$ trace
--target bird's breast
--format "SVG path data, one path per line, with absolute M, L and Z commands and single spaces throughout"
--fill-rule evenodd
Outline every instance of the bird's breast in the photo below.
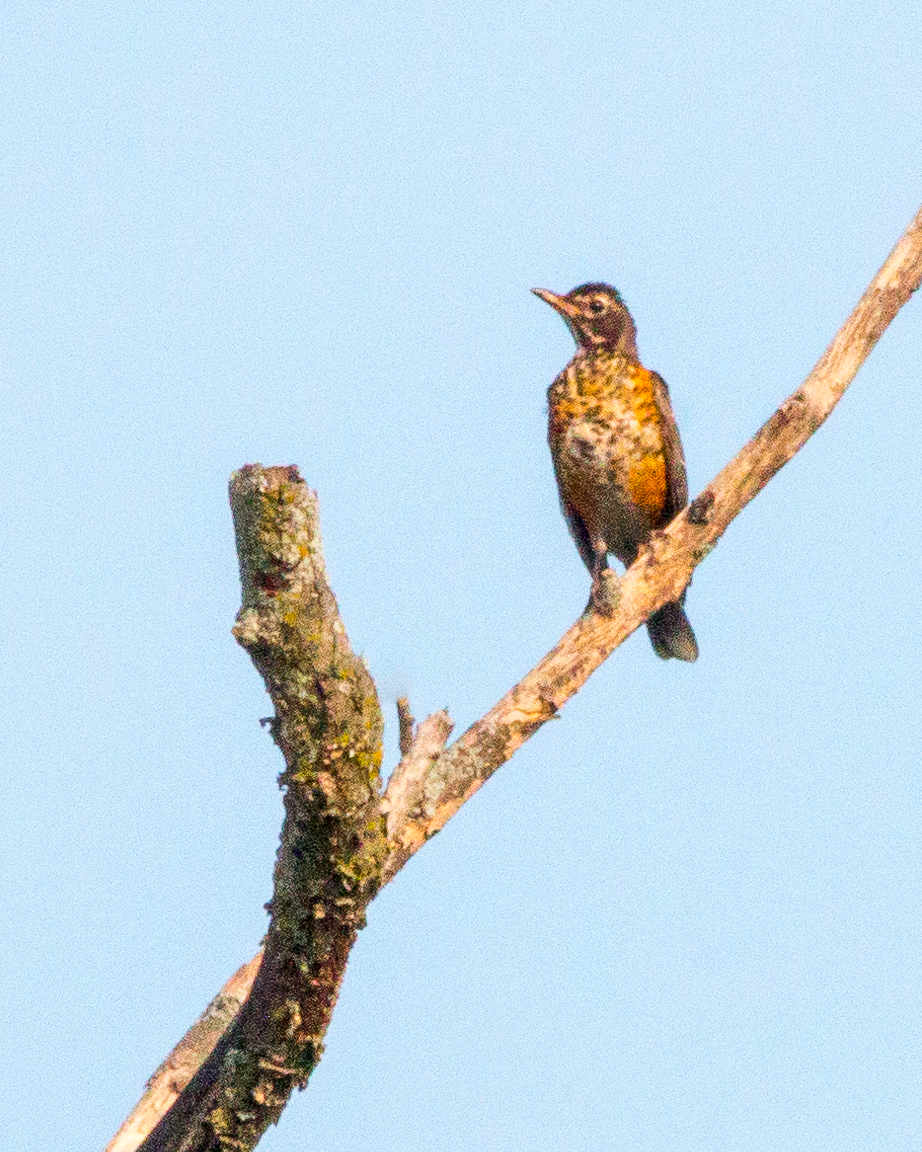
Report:
M 651 528 L 660 526 L 666 505 L 667 481 L 664 439 L 652 374 L 637 362 L 602 352 L 577 355 L 549 389 L 549 440 L 564 501 L 602 505 L 620 504 L 623 510 L 638 514 Z

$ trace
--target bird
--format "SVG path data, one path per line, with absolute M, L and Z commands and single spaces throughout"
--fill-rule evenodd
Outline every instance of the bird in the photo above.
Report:
M 644 367 L 638 356 L 635 324 L 619 292 L 607 283 L 593 282 L 580 285 L 562 296 L 541 288 L 532 291 L 561 315 L 577 343 L 576 353 L 548 389 L 549 418 L 548 437 L 562 510 L 581 557 L 592 576 L 593 590 L 588 607 L 610 611 L 611 582 L 617 580 L 607 564 L 612 553 L 627 569 L 655 531 L 665 526 L 689 503 L 685 459 L 666 384 L 658 374 Z M 682 600 L 667 603 L 648 618 L 647 627 L 652 646 L 659 657 L 692 662 L 698 658 L 698 644 L 682 605 Z

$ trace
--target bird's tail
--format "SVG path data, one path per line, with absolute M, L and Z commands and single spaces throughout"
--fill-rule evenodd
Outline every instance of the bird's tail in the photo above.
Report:
M 694 662 L 698 657 L 699 652 L 694 633 L 682 607 L 678 602 L 672 602 L 665 605 L 647 619 L 648 632 L 654 649 L 659 656 L 664 659 L 674 658 L 688 662 Z

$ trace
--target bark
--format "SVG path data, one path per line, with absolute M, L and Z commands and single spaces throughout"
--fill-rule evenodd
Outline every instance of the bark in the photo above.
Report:
M 383 723 L 373 682 L 362 660 L 352 653 L 326 578 L 319 532 L 317 500 L 293 469 L 247 466 L 233 475 L 230 489 L 244 598 L 234 631 L 264 679 L 276 710 L 270 729 L 284 756 L 285 819 L 276 863 L 270 925 L 261 962 L 247 1002 L 166 1116 L 141 1145 L 147 1152 L 199 1152 L 253 1148 L 268 1125 L 278 1119 L 294 1087 L 303 1087 L 320 1057 L 323 1040 L 357 931 L 363 926 L 366 906 L 380 886 L 386 850 L 385 824 L 379 803 Z

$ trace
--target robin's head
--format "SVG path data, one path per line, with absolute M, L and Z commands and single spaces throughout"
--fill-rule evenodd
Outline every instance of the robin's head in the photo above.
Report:
M 563 297 L 542 289 L 533 289 L 534 293 L 549 304 L 563 317 L 580 348 L 604 348 L 636 357 L 636 330 L 629 312 L 617 290 L 609 285 L 595 282 L 579 286 Z

